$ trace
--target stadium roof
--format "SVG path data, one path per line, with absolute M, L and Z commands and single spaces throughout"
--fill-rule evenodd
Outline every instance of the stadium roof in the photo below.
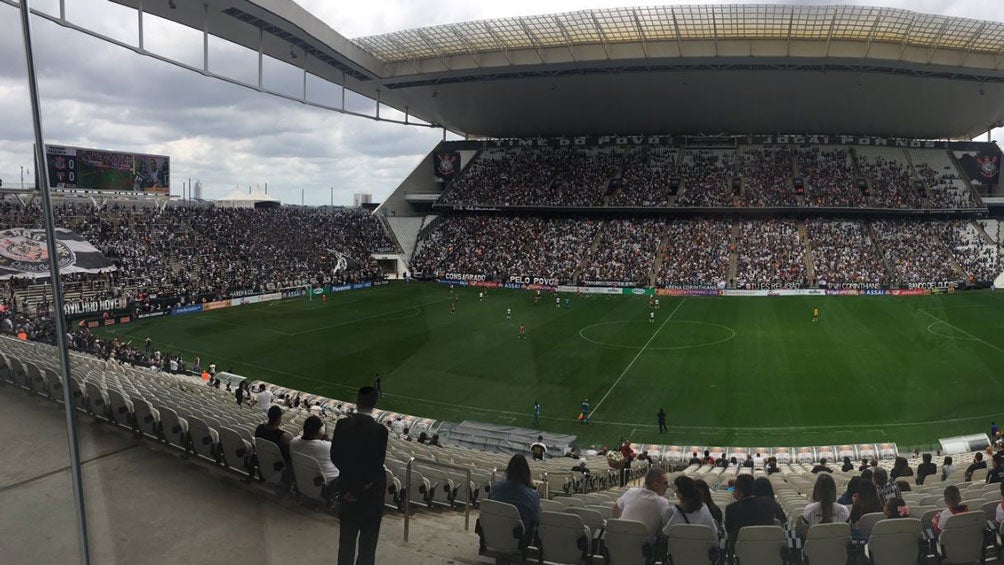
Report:
M 719 5 L 658 6 L 585 11 L 434 26 L 348 40 L 291 0 L 208 0 L 204 2 L 113 0 L 225 39 L 300 68 L 306 72 L 406 113 L 408 121 L 416 118 L 461 133 L 499 137 L 572 135 L 590 133 L 821 132 L 931 138 L 970 138 L 1004 123 L 1004 29 L 1003 23 L 863 6 Z M 308 99 L 305 76 L 303 99 L 249 84 L 245 86 L 340 111 L 347 111 L 345 103 L 316 103 Z M 224 80 L 239 82 L 203 68 L 180 65 Z M 59 18 L 56 23 L 80 29 Z M 132 46 L 123 46 L 167 60 Z

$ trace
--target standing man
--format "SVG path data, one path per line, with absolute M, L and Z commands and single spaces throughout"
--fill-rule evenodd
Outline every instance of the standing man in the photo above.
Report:
M 377 372 L 375 377 L 374 386 L 376 390 L 378 397 L 382 397 L 382 380 L 381 376 L 379 372 Z
M 657 418 L 659 426 L 660 433 L 665 433 L 668 429 L 666 423 L 666 415 L 663 409 L 661 407 L 657 414 Z
M 355 413 L 338 421 L 334 433 L 330 456 L 332 461 L 339 471 L 343 492 L 341 499 L 339 551 L 338 565 L 373 565 L 383 511 L 386 480 L 384 465 L 388 439 L 388 430 L 373 419 L 372 413 L 379 396 L 374 387 L 363 387 L 358 391 L 356 403 L 357 409 Z M 358 559 L 355 553 L 358 541 Z
M 581 404 L 581 411 L 579 419 L 581 423 L 588 424 L 589 422 L 589 411 L 590 407 L 588 401 L 588 399 L 584 399 Z
M 534 402 L 533 409 L 533 420 L 534 426 L 539 426 L 539 421 L 541 413 L 541 405 L 539 400 Z

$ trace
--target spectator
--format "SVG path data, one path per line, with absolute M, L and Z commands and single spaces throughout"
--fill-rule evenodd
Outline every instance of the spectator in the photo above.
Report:
M 653 467 L 645 474 L 644 487 L 633 487 L 627 490 L 613 505 L 612 514 L 614 518 L 638 521 L 644 524 L 649 534 L 649 543 L 654 543 L 658 535 L 667 523 L 669 516 L 669 504 L 664 495 L 668 487 L 668 480 L 663 470 Z
M 777 465 L 777 461 L 776 457 L 772 456 L 768 458 L 766 469 L 768 475 L 780 472 L 780 470 Z
M 906 518 L 910 517 L 909 509 L 904 500 L 900 498 L 892 498 L 887 501 L 883 511 L 886 518 L 894 519 L 897 518 Z
M 1001 481 L 1000 492 L 1002 498 L 1001 502 L 997 506 L 995 512 L 995 521 L 998 526 L 1004 521 L 1004 481 Z
M 669 517 L 665 526 L 667 530 L 672 524 L 700 524 L 708 526 L 717 533 L 718 525 L 706 504 L 704 502 L 703 495 L 693 479 L 682 474 L 674 480 L 676 491 L 677 503 L 669 509 Z
M 985 480 L 986 484 L 998 483 L 1002 482 L 1002 475 L 1004 475 L 1004 452 L 998 452 L 993 455 L 992 461 L 993 466 L 988 473 Z
M 900 456 L 895 458 L 893 469 L 890 473 L 890 478 L 895 480 L 901 477 L 910 477 L 914 475 L 913 471 L 909 466 L 907 459 L 904 457 Z
M 947 480 L 948 476 L 954 471 L 954 467 L 953 460 L 951 456 L 946 456 L 943 461 L 941 475 L 942 482 L 943 481 Z
M 372 412 L 377 402 L 378 394 L 374 388 L 369 386 L 359 389 L 356 401 L 356 413 L 337 421 L 329 457 L 339 471 L 342 494 L 341 499 L 339 551 L 338 565 L 370 565 L 374 563 L 384 502 L 384 493 L 387 487 L 384 466 L 388 437 L 388 429 L 376 423 L 372 416 Z M 356 554 L 358 542 L 358 560 Z
M 774 525 L 774 517 L 773 507 L 767 503 L 764 499 L 753 496 L 754 479 L 751 475 L 743 474 L 736 477 L 733 493 L 734 502 L 728 505 L 725 510 L 725 527 L 729 543 L 729 554 L 733 553 L 734 545 L 741 528 L 748 526 L 769 525 Z
M 766 477 L 760 477 L 754 480 L 753 491 L 753 496 L 763 498 L 773 509 L 774 520 L 781 524 L 786 524 L 788 520 L 786 515 L 780 504 L 776 499 L 772 484 Z
M 965 472 L 964 479 L 967 482 L 971 481 L 974 471 L 987 468 L 987 463 L 984 461 L 982 452 L 977 452 L 974 456 L 974 462 L 969 466 L 967 468 Z
M 514 505 L 519 512 L 527 539 L 534 539 L 541 512 L 540 496 L 533 486 L 530 469 L 527 461 L 523 455 L 515 454 L 510 459 L 506 469 L 506 479 L 497 482 L 493 485 L 489 495 L 489 499 Z
M 267 412 L 267 422 L 258 426 L 255 431 L 254 436 L 260 438 L 265 439 L 274 443 L 278 446 L 287 465 L 287 471 L 291 463 L 290 452 L 290 447 L 292 436 L 280 428 L 283 411 L 279 406 L 271 406 Z
M 533 460 L 543 460 L 546 454 L 547 450 L 546 446 L 543 440 L 543 437 L 539 435 L 534 443 L 530 445 L 530 450 Z
M 837 500 L 838 503 L 847 506 L 852 505 L 854 496 L 857 492 L 859 483 L 861 480 L 861 476 L 852 476 L 848 482 L 845 491 Z
M 845 472 L 853 471 L 854 467 L 849 456 L 845 456 L 843 459 L 843 463 L 841 471 L 847 473 Z
M 821 458 L 818 464 L 811 469 L 811 473 L 816 474 L 822 472 L 832 473 L 832 469 L 827 466 L 827 458 Z
M 922 463 L 918 465 L 916 483 L 919 485 L 923 485 L 926 478 L 928 476 L 937 474 L 937 466 L 932 461 L 932 456 L 929 452 L 922 455 Z
M 289 449 L 291 453 L 301 453 L 313 458 L 318 462 L 326 483 L 330 484 L 339 477 L 339 470 L 332 462 L 330 457 L 331 443 L 328 439 L 324 429 L 324 424 L 318 416 L 310 416 L 304 421 L 302 435 L 291 440 Z
M 887 471 L 884 468 L 878 467 L 874 470 L 873 477 L 873 481 L 876 486 L 879 496 L 883 505 L 889 498 L 896 497 L 901 497 L 901 492 L 895 482 L 889 478 Z
M 703 479 L 696 479 L 695 485 L 701 493 L 703 502 L 707 507 L 718 525 L 723 525 L 724 523 L 722 510 L 714 503 L 709 486 Z
M 823 523 L 846 522 L 849 517 L 849 512 L 846 507 L 837 503 L 836 486 L 832 476 L 828 473 L 818 474 L 812 495 L 812 502 L 806 506 L 803 515 L 805 522 L 810 526 Z
M 950 516 L 968 511 L 967 505 L 962 504 L 962 499 L 960 489 L 954 485 L 950 485 L 944 489 L 944 497 L 946 509 L 935 515 L 932 522 L 932 526 L 935 536 L 939 536 L 946 520 Z
M 852 504 L 849 516 L 849 521 L 854 528 L 857 525 L 863 515 L 883 511 L 883 503 L 880 498 L 876 487 L 874 483 L 862 480 L 858 482 L 856 491 L 852 500 Z

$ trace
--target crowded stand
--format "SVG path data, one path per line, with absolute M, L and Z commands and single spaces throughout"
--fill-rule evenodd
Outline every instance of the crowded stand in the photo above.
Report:
M 970 281 L 992 281 L 1001 273 L 1000 256 L 997 246 L 991 241 L 985 240 L 978 227 L 971 222 L 953 221 L 939 221 L 932 224 L 933 229 L 947 246 L 964 271 L 966 271 Z
M 842 284 L 867 284 L 884 283 L 888 276 L 882 259 L 875 249 L 864 222 L 852 220 L 827 220 L 818 218 L 806 220 L 806 227 L 815 269 L 815 278 L 821 284 L 837 285 Z
M 273 209 L 242 209 L 195 206 L 139 207 L 66 204 L 53 207 L 57 226 L 70 229 L 93 244 L 117 267 L 113 272 L 89 277 L 108 281 L 108 297 L 116 297 L 127 291 L 141 301 L 151 295 L 170 300 L 169 305 L 230 298 L 235 293 L 250 293 L 308 284 L 327 284 L 372 280 L 381 276 L 371 253 L 394 251 L 394 246 L 375 217 L 359 210 L 292 207 Z M 0 201 L 0 226 L 40 228 L 42 224 L 41 208 Z M 29 279 L 7 280 L 8 293 L 31 284 Z M 76 274 L 71 280 L 84 278 Z
M 800 235 L 797 222 L 789 219 L 771 219 L 762 221 L 751 221 L 747 220 L 739 222 L 739 234 L 736 246 L 738 261 L 735 279 L 737 288 L 750 286 L 779 284 L 790 285 L 806 285 L 805 245 Z
M 925 149 L 908 149 L 908 153 L 919 176 L 926 181 L 932 207 L 942 209 L 978 208 L 979 204 L 973 192 L 962 178 L 946 152 L 942 151 Z
M 953 266 L 953 258 L 948 248 L 939 238 L 933 224 L 899 219 L 873 221 L 873 229 L 895 280 L 902 283 L 918 283 L 934 281 L 954 281 L 960 278 Z
M 798 148 L 797 153 L 800 173 L 803 177 L 807 207 L 844 207 L 853 208 L 864 207 L 865 203 L 860 190 L 856 185 L 853 161 L 848 148 L 825 146 L 819 147 Z
M 601 224 L 595 248 L 581 269 L 580 279 L 587 282 L 600 281 L 629 282 L 639 286 L 649 286 L 650 271 L 667 223 L 660 219 L 619 219 L 605 221 Z
M 668 223 L 665 236 L 666 244 L 661 256 L 661 265 L 656 276 L 656 284 L 660 286 L 677 285 L 716 286 L 728 279 L 731 230 L 731 221 L 711 218 L 698 218 L 678 220 Z
M 792 154 L 786 147 L 768 149 L 752 146 L 743 146 L 739 152 L 739 167 L 742 177 L 743 196 L 742 201 L 743 207 L 788 207 L 799 206 L 792 184 Z
M 733 207 L 734 201 L 732 183 L 736 173 L 735 150 L 720 150 L 712 149 L 704 150 L 688 149 L 685 154 L 679 172 L 681 180 L 682 192 L 677 199 L 677 206 L 686 207 Z
M 555 278 L 564 283 L 569 282 L 587 254 L 600 222 L 575 218 L 556 218 L 459 215 L 442 218 L 420 244 L 420 248 L 412 262 L 412 269 L 417 273 L 440 276 L 445 273 L 463 273 L 484 274 L 493 280 L 516 275 Z
M 619 189 L 612 193 L 608 201 L 609 206 L 642 207 L 663 207 L 668 206 L 671 178 L 675 170 L 679 152 L 675 148 L 657 147 L 632 151 L 625 156 L 623 164 L 621 177 L 615 181 Z
M 866 178 L 870 188 L 867 200 L 871 207 L 882 208 L 915 209 L 923 207 L 923 199 L 914 184 L 909 165 L 902 150 L 893 148 L 859 147 L 856 151 L 858 162 L 862 175 Z

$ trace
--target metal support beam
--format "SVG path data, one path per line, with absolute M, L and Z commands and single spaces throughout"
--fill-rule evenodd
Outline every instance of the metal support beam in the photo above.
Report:
M 68 355 L 67 333 L 62 285 L 59 272 L 59 256 L 55 231 L 55 223 L 45 162 L 45 149 L 41 118 L 40 101 L 32 47 L 29 0 L 21 0 L 20 12 L 35 141 L 36 179 L 41 196 L 51 281 L 53 290 L 55 335 L 61 364 L 63 381 L 63 397 L 69 453 L 69 466 L 76 513 L 80 563 L 86 565 L 90 563 L 89 541 L 85 508 L 74 403 L 71 385 L 71 368 Z
M 208 74 L 209 70 L 209 38 L 208 25 L 209 21 L 208 10 L 208 3 L 204 4 L 203 23 L 203 67 L 204 73 Z
M 259 91 L 263 90 L 263 30 L 259 28 L 258 39 L 258 69 L 257 88 Z M 343 83 L 344 81 L 344 72 L 343 74 Z
M 138 48 L 141 53 L 145 51 L 144 42 L 143 13 L 144 15 L 143 0 L 138 0 L 137 14 L 138 22 Z
M 309 56 L 305 49 L 303 53 L 302 78 L 302 100 L 305 104 L 307 101 L 307 91 L 308 73 L 306 68 L 307 66 L 307 57 Z

